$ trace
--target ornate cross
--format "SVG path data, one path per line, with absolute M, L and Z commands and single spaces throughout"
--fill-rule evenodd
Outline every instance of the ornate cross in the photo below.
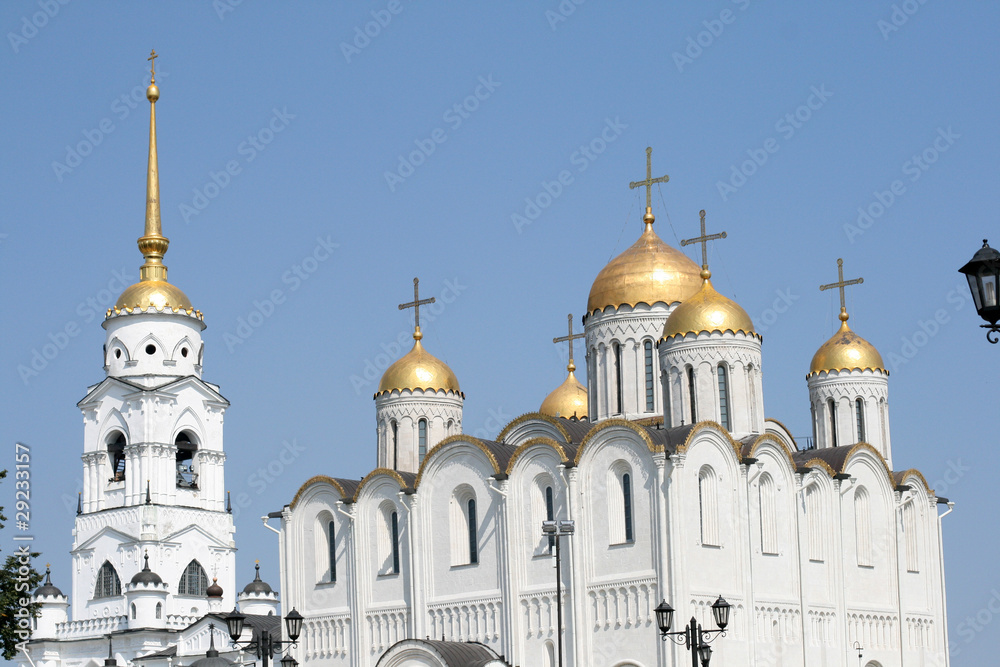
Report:
M 155 49 L 151 51 L 151 56 L 147 60 L 151 61 L 151 84 L 155 84 L 155 59 L 160 56 L 155 53 Z
M 839 257 L 837 261 L 839 278 L 838 282 L 820 286 L 821 291 L 835 288 L 839 288 L 841 308 L 842 312 L 846 311 L 845 294 L 844 288 L 851 285 L 862 284 L 864 278 L 859 278 L 851 280 L 845 281 L 843 275 L 843 259 Z
M 705 217 L 706 213 L 704 209 L 699 212 L 700 218 L 700 222 L 701 236 L 694 238 L 681 241 L 681 246 L 686 246 L 696 243 L 700 243 L 702 247 L 702 268 L 706 270 L 708 265 L 707 258 L 707 242 L 711 240 L 724 239 L 728 236 L 726 232 L 709 235 L 706 234 Z
M 651 147 L 647 147 L 646 152 L 647 172 L 645 181 L 630 182 L 629 186 L 631 190 L 642 186 L 646 186 L 646 208 L 651 210 L 651 188 L 653 184 L 660 183 L 665 183 L 669 181 L 668 175 L 653 179 L 651 175 Z
M 398 309 L 402 310 L 413 307 L 415 311 L 415 330 L 419 332 L 419 306 L 428 304 L 435 303 L 435 298 L 423 299 L 422 301 L 419 297 L 419 279 L 415 277 L 413 280 L 414 290 L 414 301 L 407 303 L 399 304 Z
M 568 335 L 565 337 L 561 337 L 553 338 L 553 343 L 569 342 L 569 357 L 568 370 L 575 370 L 573 347 L 574 348 L 573 340 L 584 338 L 585 334 L 581 333 L 577 334 L 573 334 L 573 318 L 572 314 L 568 314 Z

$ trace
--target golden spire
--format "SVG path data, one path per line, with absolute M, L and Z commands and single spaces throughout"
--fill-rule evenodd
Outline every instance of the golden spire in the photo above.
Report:
M 843 258 L 838 258 L 838 282 L 820 286 L 821 291 L 838 288 L 840 293 L 841 308 L 839 318 L 841 324 L 837 332 L 825 343 L 821 346 L 812 359 L 808 378 L 823 372 L 861 370 L 879 371 L 887 373 L 883 360 L 875 347 L 852 330 L 847 323 L 849 317 L 846 307 L 844 287 L 852 285 L 863 284 L 863 278 L 844 280 L 843 273 Z
M 148 60 L 151 61 L 151 83 L 146 92 L 147 98 L 151 104 L 149 150 L 147 174 L 147 191 L 144 235 L 138 241 L 139 248 L 146 260 L 140 270 L 140 281 L 167 281 L 167 267 L 161 263 L 170 241 L 162 235 L 160 212 L 158 170 L 156 137 L 155 103 L 159 98 L 159 91 L 155 83 L 155 60 L 158 56 L 153 49 Z
M 699 211 L 700 218 L 701 236 L 694 238 L 680 241 L 682 247 L 696 243 L 700 243 L 702 247 L 702 267 L 701 276 L 703 280 L 707 280 L 711 277 L 711 273 L 708 268 L 707 255 L 707 242 L 711 240 L 724 239 L 728 236 L 725 231 L 720 233 L 710 235 L 706 234 L 705 221 L 706 210 Z

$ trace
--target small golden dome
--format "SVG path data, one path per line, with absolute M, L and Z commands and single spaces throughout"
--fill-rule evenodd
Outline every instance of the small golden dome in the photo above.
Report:
M 115 305 L 116 310 L 127 308 L 138 308 L 143 311 L 151 307 L 161 310 L 167 307 L 173 310 L 190 310 L 192 306 L 188 298 L 179 287 L 165 281 L 147 280 L 134 284 L 126 289 L 118 299 Z
M 555 417 L 586 419 L 588 415 L 588 397 L 586 388 L 582 386 L 576 378 L 574 372 L 575 366 L 571 366 L 566 380 L 557 388 L 548 395 L 541 405 L 539 412 Z
M 838 331 L 816 351 L 811 363 L 809 377 L 822 372 L 853 370 L 877 370 L 887 373 L 881 356 L 875 347 L 851 330 L 847 323 L 849 316 L 843 308 L 839 317 L 842 323 Z
M 630 247 L 609 262 L 600 272 L 593 283 L 588 300 L 588 313 L 593 313 L 609 306 L 618 307 L 625 305 L 634 306 L 640 303 L 652 305 L 657 302 L 671 303 L 684 301 L 696 293 L 700 286 L 698 266 L 684 254 L 663 242 L 653 230 L 654 216 L 648 210 L 644 218 L 645 228 L 639 239 Z
M 676 335 L 684 336 L 689 333 L 714 332 L 722 332 L 729 331 L 750 334 L 754 333 L 752 320 L 743 308 L 730 299 L 717 292 L 711 284 L 709 271 L 706 269 L 701 272 L 704 279 L 701 289 L 678 306 L 666 320 L 661 338 L 662 341 Z
M 423 390 L 453 392 L 462 396 L 457 378 L 449 366 L 426 351 L 420 341 L 422 335 L 418 329 L 414 334 L 414 345 L 412 350 L 392 364 L 382 376 L 376 396 L 394 391 L 413 390 Z

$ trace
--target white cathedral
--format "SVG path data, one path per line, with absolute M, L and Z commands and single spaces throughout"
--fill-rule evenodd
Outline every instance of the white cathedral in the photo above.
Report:
M 877 349 L 850 329 L 844 299 L 843 270 L 835 284 L 841 295 L 840 329 L 816 351 L 807 374 L 813 437 L 799 444 L 779 421 L 764 417 L 761 338 L 745 310 L 713 288 L 705 256 L 706 233 L 702 214 L 702 267 L 657 237 L 648 194 L 654 180 L 647 160 L 647 205 L 640 238 L 599 272 L 590 289 L 582 334 L 569 333 L 569 376 L 538 408 L 509 422 L 491 442 L 462 434 L 463 395 L 455 372 L 423 347 L 415 280 L 413 349 L 386 370 L 375 396 L 378 468 L 359 480 L 320 475 L 307 480 L 279 513 L 281 598 L 259 576 L 236 596 L 234 526 L 224 496 L 222 430 L 227 403 L 217 386 L 202 380 L 204 318 L 167 278 L 159 211 L 154 118 L 152 114 L 141 281 L 127 289 L 106 316 L 105 377 L 78 403 L 84 417 L 84 487 L 74 533 L 71 600 L 49 581 L 35 592 L 43 609 L 22 664 L 34 667 L 97 667 L 111 644 L 113 660 L 138 667 L 247 664 L 256 656 L 231 648 L 224 617 L 237 603 L 247 618 L 243 639 L 281 633 L 281 616 L 294 608 L 304 616 L 303 631 L 287 653 L 303 665 L 368 667 L 662 667 L 688 664 L 688 648 L 660 638 L 656 610 L 663 600 L 677 609 L 673 632 L 694 620 L 715 631 L 711 605 L 722 596 L 732 607 L 725 633 L 710 636 L 716 665 L 881 667 L 949 665 L 941 522 L 948 500 L 936 496 L 918 470 L 893 468 L 888 411 L 888 373 Z M 573 339 L 585 339 L 587 388 L 576 381 Z M 547 521 L 573 522 L 573 535 L 554 537 L 541 532 Z M 153 114 L 159 91 L 153 83 L 147 92 Z

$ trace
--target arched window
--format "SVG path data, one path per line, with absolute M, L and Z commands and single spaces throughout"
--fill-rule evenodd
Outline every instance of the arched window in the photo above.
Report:
M 466 485 L 457 489 L 450 501 L 451 545 L 452 566 L 472 564 L 478 563 L 478 529 L 476 500 L 473 490 Z
M 395 419 L 390 422 L 391 436 L 392 463 L 393 469 L 398 469 L 399 465 L 398 456 L 398 423 Z
M 719 546 L 717 490 L 717 479 L 714 470 L 708 466 L 704 466 L 699 473 L 698 480 L 699 508 L 701 542 L 703 546 Z
M 427 452 L 427 421 L 421 418 L 418 422 L 418 454 L 419 458 L 418 462 L 422 464 Z
M 914 507 L 915 500 L 904 505 L 902 527 L 904 534 L 907 572 L 919 572 L 919 557 L 917 537 L 917 530 L 916 511 Z
M 200 597 L 204 597 L 208 586 L 206 573 L 197 560 L 192 560 L 187 566 L 181 576 L 177 589 L 178 595 L 187 595 Z
M 551 521 L 555 519 L 554 506 L 554 495 L 552 486 L 547 486 L 544 491 L 545 499 L 545 514 L 546 520 Z M 551 553 L 555 546 L 555 537 L 551 535 L 547 537 L 549 553 Z
M 400 555 L 399 536 L 398 515 L 396 511 L 392 511 L 390 518 L 391 539 L 392 549 L 392 572 L 396 574 L 400 573 Z
M 176 487 L 181 488 L 198 489 L 198 476 L 195 465 L 195 454 L 197 450 L 196 439 L 187 431 L 183 431 L 175 438 L 176 454 Z
M 655 408 L 653 357 L 653 343 L 647 339 L 644 343 L 645 386 L 646 392 L 646 412 L 653 412 Z
M 136 606 L 133 602 L 131 605 L 131 618 L 132 620 L 136 620 L 137 615 L 137 611 Z
M 865 416 L 864 413 L 864 401 L 860 397 L 855 400 L 856 419 L 858 438 L 858 442 L 866 442 Z
M 694 371 L 692 367 L 688 366 L 686 370 L 690 411 L 690 423 L 693 424 L 697 422 L 697 416 L 695 384 Z
M 336 564 L 336 523 L 332 520 L 328 520 L 327 525 L 327 551 L 329 567 L 329 582 L 336 582 L 337 577 Z
M 379 508 L 377 524 L 378 537 L 377 535 L 380 564 L 379 575 L 398 574 L 400 570 L 399 530 L 398 517 L 395 504 L 389 500 L 385 500 Z
M 719 395 L 719 406 L 720 424 L 727 431 L 731 429 L 729 411 L 729 402 L 728 379 L 727 371 L 724 365 L 720 364 L 717 368 Z
M 158 602 L 157 603 L 155 609 L 155 618 L 158 619 L 162 619 L 162 603 Z
M 622 490 L 624 502 L 624 517 L 625 539 L 628 543 L 633 541 L 633 527 L 632 504 L 631 479 L 629 474 L 622 475 Z
M 805 495 L 805 510 L 808 539 L 808 555 L 810 561 L 820 562 L 824 561 L 823 533 L 826 528 L 823 520 L 820 494 L 816 485 L 812 485 L 807 488 Z
M 116 431 L 109 437 L 108 446 L 108 455 L 111 466 L 111 477 L 108 482 L 117 482 L 125 480 L 126 465 L 125 452 L 126 440 L 124 435 L 121 431 Z
M 607 487 L 608 491 L 609 541 L 611 545 L 631 543 L 634 539 L 634 525 L 631 469 L 624 461 L 619 461 L 612 466 L 608 473 L 608 480 Z
M 858 567 L 869 567 L 873 566 L 872 555 L 871 511 L 869 494 L 864 487 L 859 487 L 855 493 L 855 522 L 857 563 Z
M 884 398 L 879 400 L 879 417 L 882 443 L 881 443 L 883 450 L 887 447 L 888 442 L 887 423 L 887 406 Z
M 778 554 L 778 548 L 776 506 L 776 490 L 773 478 L 767 473 L 763 473 L 760 478 L 759 489 L 759 503 L 761 530 L 761 551 L 765 554 Z
M 666 369 L 661 372 L 663 379 L 664 377 L 663 386 L 664 413 L 665 421 L 665 426 L 668 428 L 672 426 L 671 382 L 672 379 L 670 369 Z
M 623 401 L 623 374 L 621 348 L 619 342 L 613 342 L 613 349 L 615 368 L 615 377 L 616 381 L 615 394 L 615 407 L 614 414 L 621 414 Z
M 545 654 L 546 658 L 545 663 L 545 667 L 556 667 L 556 662 L 555 649 L 552 641 L 545 641 Z
M 95 588 L 94 599 L 114 597 L 121 595 L 121 581 L 114 567 L 109 561 L 105 561 L 98 572 Z
M 757 419 L 756 398 L 756 390 L 754 378 L 755 369 L 752 364 L 747 367 L 746 375 L 747 379 L 747 390 L 746 394 L 749 400 L 749 409 L 751 424 L 755 424 Z
M 838 446 L 837 429 L 837 405 L 834 399 L 829 399 L 828 404 L 830 417 L 831 439 L 831 444 L 834 448 Z

